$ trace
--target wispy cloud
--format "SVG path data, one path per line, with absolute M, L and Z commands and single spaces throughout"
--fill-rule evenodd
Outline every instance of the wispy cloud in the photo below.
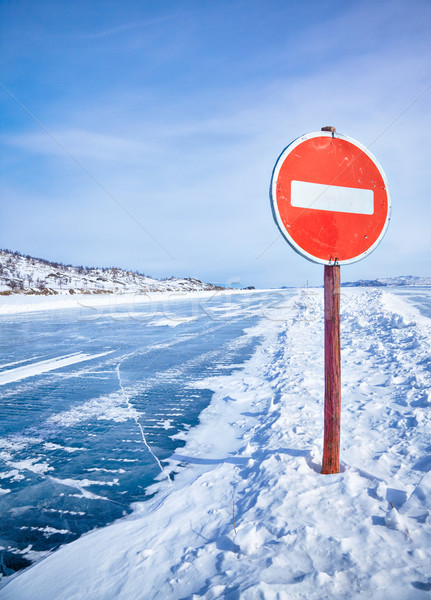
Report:
M 174 10 L 168 13 L 163 14 L 144 19 L 140 19 L 112 27 L 108 27 L 94 32 L 81 33 L 80 37 L 87 39 L 107 38 L 136 30 L 140 30 L 155 27 L 164 23 L 168 23 L 176 20 L 191 17 L 200 11 L 199 10 Z
M 135 160 L 142 155 L 155 150 L 153 139 L 151 145 L 142 142 L 87 130 L 73 129 L 52 129 L 52 138 L 43 132 L 24 133 L 12 135 L 4 135 L 0 138 L 2 142 L 33 154 L 56 156 L 65 154 L 53 138 L 58 139 L 71 153 L 84 159 L 88 158 L 108 161 L 129 160 Z

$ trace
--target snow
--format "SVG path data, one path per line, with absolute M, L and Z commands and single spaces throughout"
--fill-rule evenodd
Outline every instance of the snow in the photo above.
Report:
M 175 327 L 184 323 L 190 322 L 196 320 L 198 316 L 188 317 L 176 317 L 174 314 L 169 316 L 152 322 L 148 325 L 155 326 L 166 326 Z
M 184 300 L 210 300 L 216 296 L 236 294 L 252 294 L 254 291 L 242 290 L 202 290 L 198 291 L 170 292 L 164 293 L 157 292 L 115 294 L 92 295 L 86 294 L 76 294 L 72 296 L 45 296 L 26 294 L 15 294 L 11 296 L 2 297 L 0 301 L 0 315 L 29 313 L 50 310 L 79 309 L 84 310 L 91 310 L 93 318 L 98 318 L 103 315 L 108 316 L 115 314 L 115 318 L 121 318 L 116 312 L 120 306 L 133 306 L 150 303 L 171 304 Z M 162 325 L 173 325 L 181 323 L 176 316 L 169 318 L 169 323 L 163 322 Z M 134 312 L 132 317 L 139 320 L 139 316 Z M 148 319 L 148 315 L 143 312 L 143 318 Z M 127 312 L 124 317 L 128 317 Z
M 71 365 L 95 359 L 108 354 L 111 352 L 106 352 L 94 354 L 80 352 L 67 355 L 65 355 L 46 360 L 31 363 L 27 365 L 5 370 L 0 372 L 0 386 L 23 379 Z
M 200 416 L 200 424 L 186 433 L 186 445 L 171 457 L 151 491 L 153 498 L 135 505 L 133 514 L 107 527 L 86 534 L 12 578 L 0 592 L 1 600 L 78 600 L 196 599 L 293 600 L 350 599 L 397 600 L 429 598 L 431 587 L 431 473 L 430 366 L 431 322 L 406 300 L 379 289 L 343 289 L 342 294 L 342 412 L 341 473 L 321 476 L 323 406 L 322 291 L 303 292 L 268 311 L 265 319 L 249 331 L 260 334 L 264 340 L 250 360 L 228 376 L 210 378 L 201 385 L 214 391 L 211 403 Z M 170 484 L 167 474 L 176 475 Z

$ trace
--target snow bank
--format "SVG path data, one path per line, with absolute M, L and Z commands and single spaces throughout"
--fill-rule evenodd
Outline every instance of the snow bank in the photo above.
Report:
M 257 328 L 265 341 L 243 368 L 226 377 L 211 378 L 204 384 L 215 392 L 211 403 L 201 416 L 200 425 L 187 434 L 187 444 L 171 458 L 164 471 L 176 474 L 172 485 L 163 477 L 151 491 L 157 492 L 150 501 L 136 505 L 134 514 L 110 526 L 83 536 L 12 579 L 0 593 L 1 600 L 107 600 L 226 599 L 237 600 L 353 599 L 396 600 L 429 598 L 431 583 L 431 482 L 430 357 L 431 327 L 428 319 L 418 320 L 407 303 L 382 291 L 353 289 L 342 291 L 342 473 L 321 476 L 323 409 L 322 292 L 302 293 L 271 313 Z
M 0 315 L 24 313 L 64 309 L 93 309 L 103 307 L 107 311 L 114 311 L 122 306 L 135 305 L 158 302 L 175 302 L 180 300 L 201 299 L 205 300 L 226 295 L 237 294 L 249 294 L 254 292 L 249 290 L 212 290 L 208 291 L 168 292 L 155 292 L 124 294 L 76 294 L 69 296 L 50 296 L 19 294 L 0 297 Z

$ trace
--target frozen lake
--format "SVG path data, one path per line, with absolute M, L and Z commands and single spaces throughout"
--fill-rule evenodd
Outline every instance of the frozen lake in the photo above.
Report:
M 0 392 L 1 396 L 0 427 L 0 544 L 3 548 L 3 574 L 9 574 L 41 558 L 46 553 L 96 527 L 100 527 L 131 511 L 131 503 L 146 499 L 146 489 L 161 472 L 161 463 L 182 445 L 181 433 L 197 423 L 199 414 L 211 399 L 212 392 L 193 385 L 211 375 L 228 374 L 250 357 L 259 339 L 246 330 L 264 316 L 267 308 L 296 293 L 289 290 L 282 292 L 207 297 L 108 307 L 71 309 L 1 316 Z
M 387 290 L 398 295 L 412 303 L 424 316 L 431 318 L 431 287 L 392 287 L 388 287 Z

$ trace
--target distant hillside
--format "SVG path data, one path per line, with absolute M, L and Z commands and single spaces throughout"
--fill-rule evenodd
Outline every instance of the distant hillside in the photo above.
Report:
M 342 283 L 341 286 L 352 287 L 357 287 L 364 286 L 364 287 L 377 286 L 431 286 L 431 277 L 405 276 L 399 276 L 397 277 L 392 277 L 373 280 L 360 280 L 353 282 Z
M 6 250 L 0 250 L 0 295 L 21 294 L 42 294 L 46 295 L 83 293 L 88 294 L 115 293 L 133 293 L 191 291 L 223 289 L 219 286 L 204 283 L 196 279 L 188 278 L 172 278 L 161 280 L 155 279 L 138 272 L 129 271 L 114 267 L 108 268 L 100 268 L 66 265 Z

